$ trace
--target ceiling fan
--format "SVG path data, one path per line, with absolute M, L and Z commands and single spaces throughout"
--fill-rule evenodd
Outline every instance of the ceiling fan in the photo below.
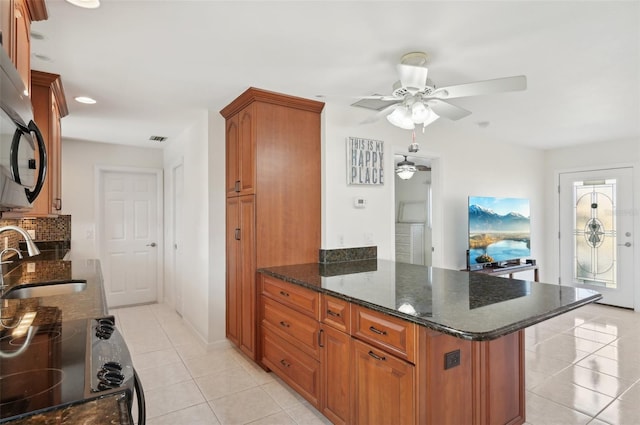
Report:
M 404 129 L 413 130 L 415 126 L 421 124 L 425 127 L 441 117 L 457 120 L 468 116 L 472 112 L 447 102 L 451 99 L 526 89 L 526 76 L 522 75 L 437 88 L 427 76 L 428 70 L 425 65 L 428 58 L 427 54 L 422 52 L 412 52 L 404 55 L 397 67 L 400 80 L 394 84 L 391 95 L 383 95 L 363 96 L 353 105 L 380 111 L 364 122 L 369 123 L 385 116 L 391 124 Z
M 410 179 L 416 171 L 430 171 L 431 169 L 430 167 L 423 165 L 416 165 L 414 162 L 407 159 L 407 155 L 399 155 L 405 158 L 397 164 L 395 168 L 396 173 L 401 179 L 406 180 Z

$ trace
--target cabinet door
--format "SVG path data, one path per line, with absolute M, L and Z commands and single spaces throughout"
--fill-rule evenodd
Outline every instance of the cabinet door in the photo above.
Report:
M 250 358 L 255 359 L 256 349 L 256 301 L 255 234 L 255 198 L 251 196 L 242 196 L 238 199 L 237 215 L 237 227 L 233 227 L 233 242 L 236 246 L 238 256 L 236 266 L 237 273 L 236 280 L 237 285 L 236 290 L 239 306 L 238 310 L 239 342 L 240 349 Z
M 240 262 L 239 266 L 240 274 L 240 289 L 241 330 L 240 347 L 243 352 L 252 359 L 256 359 L 256 328 L 258 325 L 256 322 L 256 309 L 255 256 L 255 199 L 253 195 L 248 196 L 239 197 L 239 233 L 233 236 L 239 238 L 240 250 Z
M 255 194 L 255 133 L 254 110 L 253 106 L 249 105 L 238 113 L 227 120 L 226 125 L 226 191 L 227 197 Z
M 354 423 L 371 425 L 375 424 L 388 425 L 396 424 L 403 425 L 416 424 L 415 399 L 415 366 L 391 355 L 370 345 L 354 339 L 352 343 L 354 384 L 352 406 Z
M 15 35 L 15 52 L 14 63 L 23 82 L 28 93 L 31 94 L 30 59 L 30 32 L 31 20 L 27 6 L 26 0 L 14 0 Z
M 53 97 L 51 91 L 51 81 L 48 79 L 41 79 L 38 72 L 34 71 L 33 75 L 34 79 L 32 86 L 32 91 L 31 95 L 34 115 L 34 121 L 39 128 L 43 137 L 47 156 L 47 169 L 43 186 L 37 198 L 31 205 L 31 207 L 27 214 L 30 216 L 48 216 L 51 212 L 51 179 L 52 171 L 57 168 L 53 163 L 53 159 L 51 154 L 53 137 L 55 136 L 54 131 L 51 100 Z
M 235 115 L 226 121 L 226 191 L 227 197 L 232 196 L 237 196 L 239 188 L 239 140 L 238 115 Z
M 238 131 L 238 136 L 239 140 L 238 144 L 239 152 L 239 195 L 254 194 L 255 190 L 256 163 L 255 158 L 256 151 L 255 147 L 256 139 L 255 121 L 254 112 L 255 110 L 254 105 L 250 105 L 239 112 Z
M 58 102 L 53 92 L 51 95 L 51 118 L 52 116 L 51 128 L 50 159 L 49 164 L 51 165 L 48 171 L 50 174 L 50 200 L 49 204 L 51 213 L 59 213 L 62 208 L 61 177 L 62 161 L 61 148 L 61 115 Z
M 351 343 L 351 336 L 326 325 L 321 325 L 321 371 L 322 395 L 321 412 L 335 424 L 345 424 L 350 423 L 350 398 L 351 394 L 350 387 Z
M 226 334 L 227 338 L 237 345 L 240 346 L 240 322 L 241 318 L 240 295 L 241 287 L 239 282 L 241 273 L 239 269 L 241 259 L 240 250 L 240 240 L 237 239 L 237 234 L 236 229 L 240 229 L 239 218 L 239 211 L 240 203 L 238 198 L 228 198 L 226 208 Z

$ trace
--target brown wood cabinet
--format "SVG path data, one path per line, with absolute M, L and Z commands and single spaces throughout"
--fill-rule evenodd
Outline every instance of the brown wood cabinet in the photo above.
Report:
M 227 248 L 226 265 L 226 299 L 227 309 L 226 332 L 229 339 L 241 348 L 247 355 L 252 356 L 256 348 L 255 335 L 256 306 L 255 297 L 255 199 L 252 195 L 233 198 L 228 198 L 226 209 Z
M 351 423 L 350 416 L 351 384 L 351 336 L 347 333 L 343 332 L 328 325 L 322 324 L 320 328 L 321 357 L 320 361 L 321 371 L 321 399 L 320 408 L 321 412 L 335 424 L 346 424 Z
M 524 367 L 524 332 L 519 331 L 491 341 L 471 341 L 459 339 L 347 301 L 261 274 L 260 318 L 262 325 L 261 362 L 308 400 L 335 424 L 399 424 L 456 425 L 523 424 L 525 419 Z
M 12 60 L 22 79 L 26 90 L 31 94 L 31 65 L 30 61 L 31 51 L 31 23 L 34 21 L 46 20 L 48 16 L 44 0 L 2 0 L 0 3 L 0 30 L 2 34 L 2 45 L 8 55 Z
M 233 196 L 237 196 L 255 193 L 255 136 L 254 124 L 255 120 L 253 121 L 254 109 L 253 105 L 249 105 L 228 120 L 226 128 L 226 147 L 227 151 L 226 162 L 226 192 L 228 197 Z
M 47 171 L 44 185 L 39 195 L 25 215 L 32 216 L 43 216 L 59 214 L 62 207 L 61 178 L 61 155 L 62 151 L 61 132 L 61 118 L 69 114 L 60 75 L 33 70 L 31 74 L 32 80 L 32 101 L 34 113 L 34 120 L 41 132 L 45 142 L 47 157 Z
M 321 206 L 320 177 L 320 114 L 325 104 L 315 101 L 271 92 L 250 87 L 220 112 L 226 121 L 226 150 L 227 242 L 227 319 L 227 336 L 252 359 L 258 359 L 260 339 L 260 327 L 256 310 L 258 293 L 255 282 L 255 269 L 262 267 L 314 262 L 318 259 L 320 244 L 320 212 Z M 232 200 L 239 197 L 254 197 L 254 221 L 239 221 L 232 217 L 237 214 Z M 242 239 L 238 245 L 234 241 L 237 235 L 247 235 L 246 227 L 252 228 L 253 240 Z
M 353 384 L 354 382 L 352 405 L 353 421 L 357 424 L 378 424 L 382 425 L 399 424 L 416 424 L 415 395 L 415 366 L 371 345 L 354 339 L 353 344 Z

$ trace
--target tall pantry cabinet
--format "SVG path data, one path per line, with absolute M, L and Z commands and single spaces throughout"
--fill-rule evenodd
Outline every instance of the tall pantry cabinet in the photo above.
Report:
M 226 334 L 246 355 L 255 360 L 258 356 L 259 327 L 257 309 L 256 269 L 264 267 L 317 262 L 320 248 L 321 173 L 320 120 L 324 103 L 253 88 L 249 88 L 220 112 L 226 121 Z

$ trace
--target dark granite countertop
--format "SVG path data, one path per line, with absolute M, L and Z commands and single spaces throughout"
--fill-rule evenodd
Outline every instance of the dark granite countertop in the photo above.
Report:
M 126 397 L 122 394 L 114 394 L 98 398 L 78 404 L 68 405 L 54 410 L 36 414 L 22 419 L 19 419 L 9 422 L 12 425 L 75 425 L 98 424 L 106 424 L 129 425 L 132 423 L 129 418 Z
M 590 290 L 523 280 L 489 276 L 485 274 L 413 265 L 383 260 L 364 260 L 341 263 L 321 264 L 317 263 L 263 268 L 259 272 L 358 304 L 429 328 L 444 333 L 468 340 L 492 340 L 535 324 L 600 299 L 602 295 Z
M 34 298 L 20 299 L 3 299 L 3 317 L 7 316 L 14 309 L 24 310 L 28 304 L 32 304 L 40 309 L 48 308 L 57 310 L 61 317 L 61 321 L 65 321 L 99 317 L 107 314 L 106 303 L 99 260 L 84 260 L 76 261 L 41 259 L 37 257 L 27 257 L 16 262 L 18 264 L 12 270 L 4 275 L 4 283 L 6 287 L 0 291 L 3 297 L 13 290 L 36 283 L 49 282 L 53 283 L 60 282 L 86 280 L 86 289 L 75 293 Z
M 13 328 L 4 328 L 4 323 L 12 323 L 27 312 L 37 312 L 32 325 L 38 329 L 38 337 L 42 333 L 59 331 L 65 327 L 64 323 L 76 323 L 86 319 L 90 319 L 107 315 L 107 307 L 100 264 L 99 260 L 74 259 L 68 249 L 41 249 L 41 255 L 30 257 L 26 255 L 20 261 L 16 258 L 11 270 L 4 274 L 4 283 L 8 286 L 0 291 L 3 296 L 14 289 L 38 283 L 47 282 L 86 281 L 86 288 L 82 291 L 67 294 L 19 299 L 2 299 L 2 315 L 3 321 L 0 325 L 0 335 L 4 335 Z M 41 424 L 80 424 L 91 423 L 130 424 L 123 395 L 117 394 L 64 404 L 60 408 L 11 420 L 0 419 L 0 423 L 32 425 Z M 6 372 L 4 365 L 8 360 L 0 359 L 0 372 Z M 51 361 L 64 362 L 69 360 L 53 356 Z

